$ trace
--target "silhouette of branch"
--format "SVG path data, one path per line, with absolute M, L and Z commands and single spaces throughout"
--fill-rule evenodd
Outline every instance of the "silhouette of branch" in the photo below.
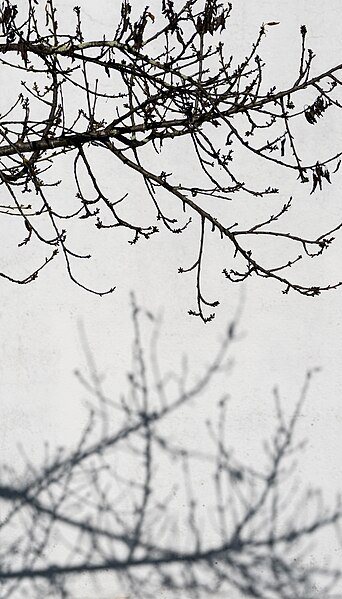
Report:
M 317 566 L 311 558 L 313 544 L 325 528 L 337 526 L 341 517 L 340 504 L 328 509 L 324 504 L 320 491 L 300 487 L 294 473 L 304 443 L 295 439 L 297 423 L 315 371 L 308 371 L 293 412 L 288 416 L 282 406 L 279 391 L 274 389 L 275 425 L 272 435 L 263 443 L 264 455 L 257 449 L 251 463 L 241 460 L 229 443 L 229 398 L 225 392 L 213 403 L 212 384 L 218 376 L 225 376 L 231 365 L 230 355 L 237 338 L 241 307 L 229 325 L 214 357 L 206 369 L 194 376 L 184 359 L 180 369 L 164 371 L 159 356 L 160 321 L 137 305 L 132 296 L 133 343 L 132 348 L 132 368 L 128 375 L 127 393 L 106 394 L 104 382 L 82 332 L 89 373 L 76 375 L 88 394 L 88 422 L 74 447 L 48 451 L 41 465 L 32 464 L 27 456 L 24 475 L 8 465 L 3 467 L 0 488 L 1 521 L 0 526 L 0 597 L 76 597 L 78 576 L 113 575 L 132 597 L 155 597 L 161 588 L 177 596 L 185 594 L 190 597 L 223 596 L 259 597 L 265 599 L 314 598 L 319 587 L 321 596 L 332 599 L 340 574 L 339 568 Z M 201 422 L 201 404 L 210 399 L 210 418 Z M 192 435 L 186 435 L 178 423 L 191 421 Z

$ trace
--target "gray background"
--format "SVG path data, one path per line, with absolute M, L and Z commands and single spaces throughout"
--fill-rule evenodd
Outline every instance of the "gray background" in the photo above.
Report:
M 0 332 L 2 341 L 0 352 L 0 448 L 3 461 L 16 459 L 19 441 L 33 460 L 40 459 L 45 438 L 52 444 L 68 444 L 76 437 L 84 421 L 82 402 L 83 392 L 73 374 L 74 368 L 86 368 L 78 324 L 83 322 L 89 344 L 106 379 L 106 389 L 114 394 L 125 386 L 125 372 L 129 365 L 132 336 L 129 291 L 134 290 L 139 303 L 156 313 L 163 313 L 162 358 L 165 365 L 177 366 L 183 353 L 187 353 L 195 375 L 209 362 L 226 323 L 233 315 L 241 297 L 242 287 L 229 284 L 219 276 L 227 258 L 218 239 L 213 237 L 206 261 L 205 290 L 221 300 L 215 321 L 207 325 L 186 315 L 195 298 L 194 281 L 191 275 L 177 275 L 178 266 L 188 266 L 195 257 L 197 232 L 193 229 L 176 238 L 164 231 L 150 240 L 131 247 L 126 243 L 109 245 L 111 259 L 101 260 L 101 231 L 98 235 L 94 261 L 81 268 L 83 280 L 105 286 L 117 284 L 115 294 L 101 298 L 88 294 L 71 283 L 64 272 L 62 260 L 56 261 L 30 286 L 14 286 L 0 279 Z M 321 486 L 328 503 L 341 488 L 342 414 L 340 404 L 342 349 L 341 337 L 342 291 L 336 291 L 311 300 L 291 293 L 285 297 L 272 281 L 252 280 L 242 286 L 245 304 L 240 327 L 241 336 L 233 351 L 235 366 L 225 384 L 234 401 L 231 411 L 231 442 L 247 458 L 261 446 L 262 439 L 272 427 L 274 411 L 271 390 L 276 383 L 290 412 L 296 400 L 307 368 L 321 366 L 323 371 L 315 377 L 301 415 L 299 435 L 309 439 L 299 472 L 301 479 L 314 487 Z M 233 15 L 222 37 L 230 51 L 244 57 L 262 22 L 279 21 L 280 25 L 269 29 L 260 53 L 267 63 L 267 78 L 281 89 L 295 79 L 300 49 L 299 26 L 305 23 L 308 29 L 308 44 L 317 54 L 314 73 L 337 64 L 342 58 L 342 6 L 340 0 L 331 0 L 323 6 L 319 1 L 242 0 L 235 3 Z M 262 171 L 252 160 L 237 167 L 253 183 L 275 184 L 281 190 L 278 207 L 293 193 L 295 206 L 288 225 L 315 233 L 338 222 L 342 218 L 341 175 L 335 175 L 334 184 L 313 195 L 296 181 L 293 175 L 265 164 Z M 331 148 L 338 150 L 342 147 L 341 113 L 334 111 L 314 127 L 302 125 L 301 140 L 306 155 L 317 157 L 313 151 L 319 142 L 319 157 L 324 158 Z M 321 260 L 300 265 L 295 272 L 297 279 L 311 276 L 312 282 L 341 279 L 341 240 L 337 240 Z M 111 30 L 111 22 L 115 23 L 113 2 L 97 0 L 95 10 L 93 2 L 84 2 L 81 8 L 91 38 Z M 9 230 L 12 221 L 6 220 L 2 230 L 1 264 L 23 274 L 30 257 L 19 260 L 19 254 L 12 252 L 14 230 Z M 323 541 L 318 558 L 324 560 L 327 555 L 341 556 L 341 547 L 332 531 Z M 121 170 L 112 175 L 122 188 L 140 194 L 141 187 L 130 174 Z M 68 2 L 56 2 L 62 18 L 70 18 L 73 6 Z M 74 247 L 81 249 L 88 246 L 81 229 L 74 231 Z M 175 156 L 169 170 L 180 173 L 184 167 Z M 108 176 L 108 164 L 99 164 L 98 172 Z M 65 174 L 64 189 L 75 193 Z M 7 86 L 1 104 L 12 97 Z M 196 165 L 189 163 L 187 167 L 196 178 Z M 150 3 L 151 10 L 157 14 L 156 1 Z M 219 381 L 213 394 L 222 392 Z

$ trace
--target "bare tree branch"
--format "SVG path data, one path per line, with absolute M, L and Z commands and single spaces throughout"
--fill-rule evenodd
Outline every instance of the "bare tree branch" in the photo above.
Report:
M 263 61 L 260 55 L 263 38 L 276 22 L 264 23 L 247 56 L 239 63 L 234 57 L 233 49 L 226 49 L 220 35 L 228 27 L 233 4 L 223 4 L 216 0 L 188 0 L 177 11 L 172 0 L 162 1 L 158 16 L 146 8 L 135 18 L 133 7 L 126 0 L 122 3 L 113 40 L 99 34 L 98 39 L 84 39 L 81 8 L 74 7 L 75 30 L 63 24 L 63 32 L 53 0 L 48 1 L 45 10 L 32 0 L 27 0 L 27 14 L 5 0 L 0 17 L 3 40 L 0 44 L 0 67 L 15 83 L 20 75 L 22 90 L 13 100 L 3 111 L 0 121 L 0 182 L 8 198 L 0 210 L 4 217 L 20 217 L 28 233 L 17 245 L 28 250 L 32 240 L 61 250 L 69 277 L 80 286 L 96 294 L 111 293 L 115 287 L 102 291 L 81 282 L 75 271 L 74 261 L 90 257 L 71 250 L 68 231 L 68 221 L 87 220 L 82 226 L 128 230 L 128 242 L 135 244 L 140 238 L 149 239 L 158 232 L 161 224 L 177 235 L 190 226 L 199 228 L 199 256 L 203 256 L 212 239 L 218 236 L 224 248 L 232 249 L 233 259 L 222 272 L 230 282 L 242 282 L 252 275 L 277 281 L 285 294 L 291 290 L 310 297 L 341 286 L 341 280 L 308 284 L 298 263 L 321 255 L 331 244 L 342 225 L 340 221 L 308 239 L 300 230 L 286 231 L 283 216 L 295 204 L 292 198 L 281 207 L 277 201 L 278 188 L 270 183 L 260 189 L 235 174 L 241 160 L 236 151 L 243 151 L 261 164 L 265 160 L 294 172 L 302 184 L 311 186 L 311 193 L 322 190 L 340 167 L 342 149 L 334 148 L 329 156 L 316 154 L 310 162 L 304 159 L 297 127 L 312 127 L 328 112 L 340 110 L 341 62 L 318 74 L 313 72 L 314 52 L 307 47 L 305 26 L 300 27 L 301 51 L 298 71 L 294 74 L 292 86 L 280 90 L 268 85 Z M 147 225 L 141 223 L 143 216 L 136 212 L 133 221 L 122 216 L 132 200 L 124 189 L 116 195 L 117 182 L 113 182 L 113 196 L 106 195 L 104 181 L 96 174 L 98 154 L 100 162 L 105 154 L 109 164 L 120 164 L 139 175 L 155 214 Z M 260 200 L 269 196 L 274 207 L 264 221 L 247 227 L 232 220 L 229 202 L 235 199 L 243 201 L 249 196 Z M 65 181 L 50 178 L 60 166 L 74 178 L 77 209 L 74 196 L 69 200 L 70 210 L 63 214 L 58 206 Z M 212 319 L 217 300 L 210 301 L 205 313 L 199 274 L 201 258 L 196 263 L 196 308 L 189 311 L 206 322 Z M 178 145 L 191 165 L 198 164 L 195 181 L 174 164 L 169 172 L 168 150 Z M 273 242 L 268 261 L 252 245 L 257 234 Z M 19 278 L 3 272 L 2 276 L 14 282 L 30 282 L 44 266 L 45 262 L 26 277 Z M 166 195 L 173 199 L 172 214 L 166 214 L 163 199 Z M 19 192 L 31 194 L 32 199 L 26 207 L 19 199 Z M 225 216 L 215 216 L 224 200 Z M 280 248 L 285 237 L 289 243 L 285 254 Z M 84 189 L 90 186 L 95 194 L 90 198 Z M 52 237 L 45 234 L 48 227 L 54 232 Z M 86 176 L 80 180 L 85 165 Z M 48 262 L 57 255 L 54 250 Z

